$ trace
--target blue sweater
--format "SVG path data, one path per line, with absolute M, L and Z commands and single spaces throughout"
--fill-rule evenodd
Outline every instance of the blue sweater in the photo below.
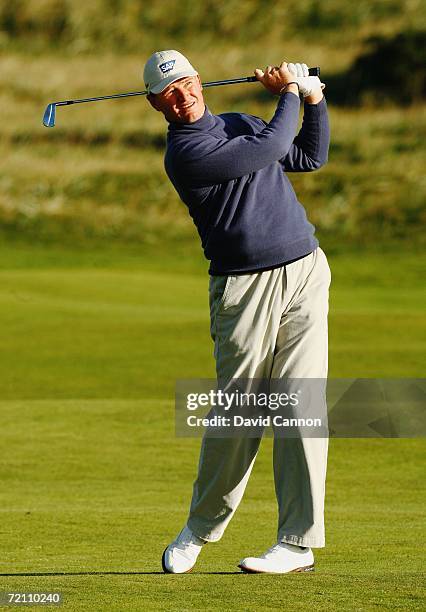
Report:
M 237 113 L 214 115 L 206 108 L 203 117 L 191 124 L 169 123 L 165 162 L 166 171 L 181 199 L 187 206 L 199 233 L 206 258 L 211 261 L 209 272 L 213 275 L 245 273 L 275 267 L 309 254 L 319 245 L 314 235 L 314 227 L 308 222 L 304 208 L 298 201 L 292 185 L 284 172 L 307 172 L 320 168 L 327 160 L 329 141 L 329 126 L 325 99 L 315 105 L 305 104 L 302 128 L 296 137 L 300 104 L 299 98 L 291 93 L 285 93 L 279 99 L 275 114 L 269 124 L 254 116 Z

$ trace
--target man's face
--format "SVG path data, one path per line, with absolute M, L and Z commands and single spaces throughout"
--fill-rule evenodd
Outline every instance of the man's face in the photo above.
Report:
M 172 83 L 164 90 L 158 94 L 150 94 L 147 99 L 155 109 L 163 113 L 167 121 L 181 123 L 193 123 L 203 116 L 205 109 L 201 82 L 198 75 L 193 77 L 185 77 Z

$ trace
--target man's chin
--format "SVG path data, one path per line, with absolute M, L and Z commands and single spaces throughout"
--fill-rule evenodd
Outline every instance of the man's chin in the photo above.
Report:
M 200 109 L 199 106 L 195 105 L 194 106 L 186 110 L 188 111 L 183 111 L 179 116 L 179 121 L 186 123 L 192 123 L 196 121 L 202 117 L 204 113 L 204 108 Z

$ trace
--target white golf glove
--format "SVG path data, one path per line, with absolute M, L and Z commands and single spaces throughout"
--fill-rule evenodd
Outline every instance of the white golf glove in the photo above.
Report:
M 288 69 L 291 74 L 296 77 L 307 77 L 309 76 L 309 72 L 308 67 L 306 64 L 302 63 L 288 63 L 287 66 Z
M 307 65 L 303 63 L 288 63 L 287 67 L 290 73 L 296 77 L 295 80 L 299 87 L 299 91 L 304 98 L 312 94 L 316 91 L 320 89 L 322 90 L 325 86 L 320 80 L 317 76 L 309 76 L 309 70 Z

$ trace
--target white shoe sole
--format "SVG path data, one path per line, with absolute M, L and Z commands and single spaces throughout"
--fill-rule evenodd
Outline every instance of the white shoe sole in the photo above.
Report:
M 246 567 L 247 566 L 239 565 L 238 566 L 244 573 L 257 574 L 265 573 L 266 574 L 274 574 L 281 575 L 291 573 L 314 572 L 315 568 L 314 564 L 297 568 L 296 568 L 287 572 L 275 572 L 258 570 Z

